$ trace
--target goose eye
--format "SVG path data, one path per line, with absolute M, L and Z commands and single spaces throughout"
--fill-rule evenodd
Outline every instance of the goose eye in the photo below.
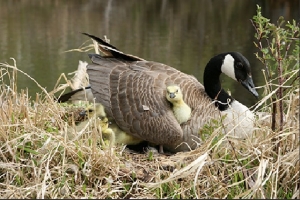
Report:
M 236 66 L 238 66 L 236 67 L 240 69 L 243 68 L 243 64 L 240 62 L 238 62 Z

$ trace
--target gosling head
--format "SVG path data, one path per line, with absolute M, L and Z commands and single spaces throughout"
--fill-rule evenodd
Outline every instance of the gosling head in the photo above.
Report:
M 104 130 L 108 129 L 110 122 L 109 122 L 107 117 L 102 118 L 104 119 L 99 119 L 99 123 L 101 127 L 102 130 Z
M 94 103 L 96 104 L 90 104 L 85 110 L 80 113 L 81 116 L 85 116 L 89 118 L 92 116 L 97 116 L 95 117 L 101 118 L 106 117 L 106 113 L 105 113 L 103 105 L 99 103 Z
M 166 97 L 168 101 L 172 103 L 174 102 L 181 101 L 183 99 L 183 95 L 181 90 L 179 86 L 175 85 L 169 85 L 168 87 L 167 85 L 166 92 Z

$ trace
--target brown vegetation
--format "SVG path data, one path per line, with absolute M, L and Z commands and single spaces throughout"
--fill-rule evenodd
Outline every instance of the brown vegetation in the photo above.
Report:
M 258 124 L 255 137 L 238 141 L 220 134 L 220 124 L 216 123 L 214 127 L 206 127 L 202 130 L 206 133 L 205 142 L 201 147 L 193 151 L 179 153 L 169 156 L 158 154 L 152 151 L 142 154 L 133 152 L 119 145 L 110 150 L 109 145 L 99 145 L 99 130 L 95 129 L 92 122 L 85 129 L 78 131 L 62 117 L 66 112 L 66 107 L 55 102 L 52 94 L 45 92 L 37 95 L 35 100 L 29 99 L 26 91 L 17 92 L 15 85 L 18 73 L 26 74 L 13 66 L 6 64 L 1 64 L 1 74 L 2 84 L 0 89 L 1 103 L 0 139 L 1 143 L 0 158 L 0 195 L 4 198 L 235 198 L 296 198 L 299 194 L 299 117 L 299 89 L 290 90 L 284 97 L 288 111 L 285 116 L 285 121 L 281 133 L 273 132 L 270 126 L 271 120 Z M 278 151 L 273 149 L 279 141 L 281 144 Z M 10 84 L 5 84 L 4 79 L 9 79 Z M 70 133 L 76 138 L 69 137 Z

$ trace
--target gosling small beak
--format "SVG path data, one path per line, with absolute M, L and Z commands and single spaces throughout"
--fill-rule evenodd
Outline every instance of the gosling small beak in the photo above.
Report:
M 88 116 L 87 115 L 87 111 L 85 110 L 82 111 L 78 114 L 82 117 Z
M 249 91 L 250 91 L 257 99 L 259 95 L 258 94 L 255 88 L 255 86 L 253 82 L 253 80 L 251 76 L 252 75 L 248 75 L 246 79 L 243 81 L 240 80 L 240 83 Z
M 169 94 L 170 98 L 175 98 L 175 94 L 173 93 L 171 93 Z

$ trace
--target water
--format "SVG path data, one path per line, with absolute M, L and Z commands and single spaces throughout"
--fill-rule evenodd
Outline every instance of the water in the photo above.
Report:
M 74 1 L 0 0 L 0 63 L 7 62 L 11 64 L 10 56 L 16 59 L 17 67 L 31 76 L 48 91 L 52 91 L 61 72 L 67 74 L 76 70 L 79 60 L 90 62 L 86 52 L 64 52 L 73 49 L 77 49 L 85 42 L 91 42 L 88 38 L 80 33 L 85 32 L 101 37 L 105 35 L 110 39 L 112 44 L 125 52 L 150 60 L 161 62 L 174 67 L 188 74 L 193 74 L 201 83 L 205 65 L 212 56 L 218 53 L 230 51 L 239 51 L 247 57 L 252 66 L 254 82 L 258 86 L 263 84 L 262 65 L 253 54 L 258 51 L 253 44 L 254 38 L 254 29 L 249 21 L 256 12 L 256 4 L 262 5 L 263 16 L 270 18 L 274 22 L 281 14 L 288 20 L 294 19 L 299 20 L 299 1 L 270 0 L 252 1 L 230 0 L 142 0 L 132 0 L 120 1 L 114 0 L 88 1 L 78 0 Z M 234 98 L 249 106 L 255 103 L 256 99 L 241 86 L 225 76 L 221 76 L 223 87 L 230 90 Z M 18 74 L 18 89 L 28 88 L 29 95 L 33 96 L 37 93 L 41 93 L 41 89 L 31 80 L 22 74 Z

